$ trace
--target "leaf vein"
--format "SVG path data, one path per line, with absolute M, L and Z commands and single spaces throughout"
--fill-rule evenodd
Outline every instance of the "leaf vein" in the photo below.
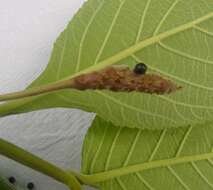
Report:
M 189 59 L 201 62 L 208 64 L 213 65 L 213 61 L 207 60 L 197 57 L 194 56 L 180 51 L 171 47 L 168 46 L 161 42 L 159 42 L 159 45 L 163 48 L 167 50 L 172 53 L 185 57 Z
M 187 121 L 193 122 L 193 120 L 186 118 L 186 116 L 181 113 L 177 108 L 177 104 L 173 103 L 173 106 L 176 113 L 182 120 Z
M 177 2 L 178 4 L 180 0 L 178 0 L 174 1 L 174 2 L 163 17 L 156 28 L 153 35 L 156 36 L 156 35 L 159 31 L 161 27 L 169 15 L 175 7 L 177 4 Z
M 129 152 L 127 156 L 123 166 L 127 166 L 132 155 L 138 141 L 142 133 L 142 130 L 138 129 L 138 131 L 134 140 L 131 147 Z
M 107 130 L 107 127 L 105 127 L 102 138 L 101 139 L 97 150 L 92 161 L 90 169 L 90 173 L 93 173 L 95 164 L 101 150 L 102 145 L 103 145 Z
M 152 161 L 158 150 L 161 144 L 161 143 L 163 140 L 166 134 L 167 130 L 168 129 L 164 129 L 162 132 L 158 141 L 156 144 L 155 148 L 154 148 L 152 153 L 148 161 L 150 161 L 148 162 Z
M 114 139 L 112 143 L 112 147 L 111 145 L 108 156 L 106 160 L 105 170 L 106 172 L 109 168 L 110 161 L 112 156 L 113 151 L 116 145 L 116 142 L 122 130 L 122 128 L 118 128 L 120 129 L 118 130 Z
M 154 190 L 154 189 L 142 176 L 139 172 L 136 172 L 136 175 L 141 182 L 150 190 Z
M 191 107 L 190 110 L 192 114 L 194 117 L 195 118 L 199 120 L 203 120 L 203 118 L 197 115 Z
M 141 19 L 139 29 L 137 35 L 135 43 L 136 41 L 136 45 L 140 40 L 140 37 L 142 33 L 145 19 L 151 2 L 151 0 L 147 0 L 147 2 L 143 13 Z
M 200 170 L 195 163 L 196 162 L 191 162 L 192 165 L 195 170 L 203 180 L 203 182 L 204 180 L 206 184 L 208 184 L 212 189 L 213 187 L 213 185 L 206 177 Z
M 61 54 L 60 59 L 58 66 L 59 67 L 55 70 L 57 71 L 56 75 L 56 79 L 57 81 L 60 77 L 60 74 L 62 67 L 64 56 L 65 52 L 65 48 L 67 44 L 68 38 L 68 30 L 65 30 L 65 37 L 62 49 L 61 52 L 62 50 Z
M 96 57 L 94 65 L 96 65 L 98 62 L 102 54 L 108 40 L 110 36 L 114 26 L 116 23 L 117 19 L 119 16 L 121 10 L 126 0 L 123 0 L 120 4 L 117 11 L 116 12 L 113 19 L 109 29 L 105 38 L 102 45 L 101 46 L 99 51 Z
M 209 162 L 212 167 L 213 165 L 213 161 L 210 159 L 208 159 L 208 163 Z
M 129 105 L 125 104 L 127 103 L 121 102 L 113 97 L 106 94 L 107 93 L 97 92 L 99 94 L 105 97 L 106 98 L 111 100 L 119 105 L 121 105 L 129 109 L 137 111 L 141 113 L 143 113 L 147 115 L 158 117 L 162 119 L 164 119 L 174 123 L 176 123 L 176 121 L 167 117 L 157 114 L 147 112 L 140 109 L 136 107 Z
M 123 190 L 127 190 L 127 189 L 123 182 L 121 182 L 123 181 L 119 179 L 121 178 L 116 178 L 117 181 L 120 186 Z
M 172 167 L 169 166 L 167 167 L 172 174 L 177 180 L 186 190 L 190 190 L 190 189 L 187 185 L 180 177 L 177 173 Z
M 195 24 L 194 28 L 199 31 L 211 37 L 213 37 L 213 32 L 211 32 L 203 28 L 196 25 Z
M 177 101 L 166 97 L 164 96 L 160 96 L 162 95 L 158 96 L 159 98 L 164 99 L 164 100 L 174 104 L 180 105 L 186 107 L 194 108 L 201 109 L 209 109 L 213 110 L 213 107 L 210 107 L 202 105 L 195 105 L 182 102 Z
M 98 7 L 94 12 L 92 15 L 92 16 L 89 21 L 82 36 L 80 43 L 80 45 L 79 49 L 77 62 L 75 71 L 76 73 L 78 72 L 80 68 L 81 58 L 83 46 L 88 32 L 90 27 L 99 11 L 100 11 L 104 3 L 104 0 L 102 1 L 101 2 Z
M 187 140 L 193 128 L 191 125 L 186 132 L 183 139 L 182 140 L 178 149 L 177 154 L 176 152 L 176 157 L 179 157 Z

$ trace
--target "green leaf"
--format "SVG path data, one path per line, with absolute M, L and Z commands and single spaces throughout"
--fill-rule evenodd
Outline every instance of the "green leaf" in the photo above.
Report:
M 88 73 L 115 64 L 124 64 L 133 68 L 136 63 L 140 61 L 145 62 L 149 68 L 149 72 L 157 73 L 183 87 L 183 89 L 170 95 L 164 96 L 160 96 L 141 93 L 118 93 L 107 91 L 89 91 L 83 92 L 75 90 L 64 90 L 35 97 L 21 100 L 0 106 L 0 115 L 5 115 L 10 114 L 57 107 L 78 108 L 90 112 L 95 112 L 101 117 L 108 121 L 112 121 L 115 125 L 142 128 L 157 129 L 161 129 L 165 127 L 176 127 L 191 124 L 197 124 L 212 120 L 213 108 L 213 87 L 212 83 L 213 63 L 213 0 L 143 0 L 88 0 L 75 16 L 66 29 L 59 37 L 56 41 L 48 67 L 41 75 L 30 87 L 37 87 L 60 81 L 69 79 L 84 73 Z
M 213 125 L 209 124 L 201 127 L 197 126 L 185 128 L 157 130 L 151 131 L 152 130 L 133 129 L 121 127 L 115 127 L 110 123 L 103 120 L 97 117 L 87 134 L 84 142 L 82 168 L 83 173 L 89 176 L 87 180 L 92 184 L 103 190 L 113 189 L 118 190 L 133 190 L 137 189 L 144 190 L 160 190 L 164 189 L 181 190 L 211 190 L 213 186 Z
M 17 186 L 12 185 L 14 184 L 9 183 L 7 179 L 3 177 L 0 176 L 0 190 L 23 190 L 23 189 Z

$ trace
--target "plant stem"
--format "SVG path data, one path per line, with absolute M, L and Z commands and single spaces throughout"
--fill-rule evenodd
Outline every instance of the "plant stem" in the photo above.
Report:
M 69 173 L 46 161 L 12 144 L 2 139 L 0 139 L 0 154 L 1 154 L 24 165 L 29 167 L 46 175 L 51 177 L 60 182 L 67 185 L 70 189 L 75 190 L 81 190 L 81 185 L 75 175 L 75 172 L 69 172 Z
M 0 95 L 0 101 L 5 101 L 19 99 L 28 97 L 33 96 L 41 95 L 42 94 L 51 92 L 59 90 L 67 89 L 68 88 L 72 88 L 73 82 L 73 81 L 71 78 L 70 80 L 55 82 L 57 83 L 53 83 L 39 87 L 25 90 L 18 92 L 6 94 Z

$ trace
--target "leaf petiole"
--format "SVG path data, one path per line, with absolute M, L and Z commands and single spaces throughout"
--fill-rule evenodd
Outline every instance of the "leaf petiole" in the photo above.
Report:
M 72 80 L 68 80 L 64 81 L 60 81 L 55 83 L 53 83 L 39 87 L 31 88 L 33 89 L 28 89 L 18 92 L 12 93 L 1 95 L 0 96 L 0 101 L 5 101 L 19 99 L 34 96 L 40 95 L 42 94 L 64 89 L 69 88 L 72 86 Z

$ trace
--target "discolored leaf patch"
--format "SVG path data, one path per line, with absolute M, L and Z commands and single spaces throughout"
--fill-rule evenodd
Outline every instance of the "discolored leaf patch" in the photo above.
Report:
M 134 91 L 147 93 L 154 94 L 168 94 L 176 91 L 182 88 L 171 81 L 164 78 L 158 75 L 154 74 L 145 74 L 143 75 L 137 74 L 127 67 L 112 67 L 114 66 L 106 68 L 100 71 L 93 72 L 88 74 L 84 74 L 79 76 L 74 79 L 73 84 L 73 88 L 81 90 L 94 89 L 98 90 L 102 90 L 104 89 L 119 92 L 130 92 Z

